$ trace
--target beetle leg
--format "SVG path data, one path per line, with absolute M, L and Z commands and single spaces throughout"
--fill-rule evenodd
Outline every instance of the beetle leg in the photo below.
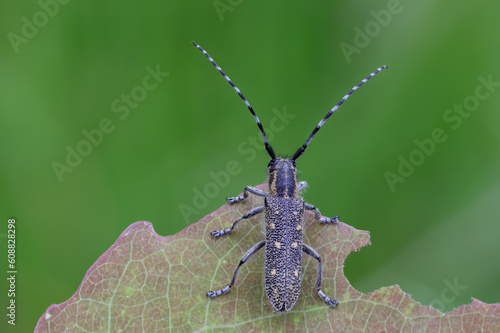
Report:
M 335 300 L 326 296 L 321 289 L 322 271 L 322 264 L 320 255 L 312 248 L 304 244 L 302 244 L 302 246 L 303 252 L 309 255 L 318 261 L 319 265 L 318 266 L 318 275 L 316 284 L 316 288 L 320 297 L 331 306 L 334 307 L 338 306 L 339 303 Z
M 219 290 L 211 291 L 207 292 L 206 295 L 212 298 L 228 292 L 234 284 L 240 267 L 254 254 L 261 248 L 265 245 L 265 241 L 261 241 L 255 245 L 244 255 L 236 269 L 235 269 L 231 283 L 227 286 Z
M 298 182 L 298 189 L 299 193 L 301 191 L 308 186 L 308 183 L 305 181 L 300 181 L 302 182 Z
M 225 229 L 213 231 L 211 233 L 212 236 L 217 237 L 222 236 L 220 235 L 226 234 L 230 232 L 234 229 L 238 222 L 242 220 L 243 219 L 247 219 L 262 212 L 264 210 L 264 206 L 260 206 L 255 208 L 254 208 L 236 220 L 235 220 L 231 226 L 231 227 Z
M 322 223 L 333 223 L 338 222 L 339 215 L 329 218 L 322 217 L 320 211 L 313 205 L 306 203 L 304 205 L 306 210 L 311 210 L 315 212 L 315 219 Z
M 243 191 L 243 195 L 242 195 L 235 197 L 227 197 L 226 199 L 230 204 L 238 202 L 243 200 L 247 198 L 249 192 L 256 195 L 261 196 L 266 196 L 269 194 L 268 193 L 253 187 L 249 186 L 246 186 Z

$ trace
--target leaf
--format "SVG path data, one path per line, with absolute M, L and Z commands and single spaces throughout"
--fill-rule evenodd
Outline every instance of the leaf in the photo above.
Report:
M 235 286 L 227 294 L 211 299 L 205 295 L 206 291 L 222 288 L 228 284 L 240 259 L 251 246 L 264 238 L 262 224 L 258 222 L 262 217 L 242 221 L 231 234 L 215 239 L 210 235 L 210 231 L 226 228 L 243 213 L 262 203 L 262 198 L 251 196 L 242 203 L 227 204 L 176 234 L 164 237 L 157 235 L 150 222 L 136 222 L 127 228 L 109 250 L 104 253 L 88 271 L 76 293 L 66 302 L 50 306 L 39 320 L 35 332 L 166 332 L 171 330 L 184 332 L 227 331 L 247 332 L 252 331 L 289 331 L 302 332 L 313 331 L 336 332 L 402 332 L 441 331 L 445 332 L 500 331 L 500 304 L 489 304 L 473 299 L 471 303 L 444 314 L 430 306 L 424 306 L 413 300 L 397 286 L 384 287 L 367 294 L 360 293 L 350 285 L 343 272 L 344 261 L 350 253 L 370 244 L 368 232 L 357 230 L 342 222 L 332 225 L 318 223 L 310 210 L 305 213 L 304 242 L 317 250 L 323 260 L 323 292 L 341 302 L 337 308 L 331 308 L 319 297 L 314 287 L 317 273 L 317 262 L 305 255 L 301 295 L 292 310 L 286 313 L 277 313 L 267 299 L 263 285 L 264 251 L 260 251 L 241 267 Z

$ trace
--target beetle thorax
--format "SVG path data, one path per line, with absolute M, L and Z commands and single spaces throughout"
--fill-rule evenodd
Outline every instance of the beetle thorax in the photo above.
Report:
M 269 187 L 270 195 L 277 196 L 290 197 L 298 195 L 298 189 L 296 173 L 295 160 L 288 158 L 278 158 L 280 157 L 272 159 L 269 163 L 268 167 Z

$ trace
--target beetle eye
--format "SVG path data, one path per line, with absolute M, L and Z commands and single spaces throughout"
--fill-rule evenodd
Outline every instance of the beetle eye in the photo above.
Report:
M 268 164 L 268 168 L 273 168 L 273 170 L 276 164 L 276 159 L 273 158 L 273 160 L 272 158 Z

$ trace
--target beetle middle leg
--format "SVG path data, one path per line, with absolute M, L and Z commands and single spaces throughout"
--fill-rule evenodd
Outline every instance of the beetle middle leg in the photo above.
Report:
M 266 192 L 250 186 L 246 186 L 243 191 L 243 195 L 242 195 L 235 197 L 227 197 L 226 199 L 230 204 L 242 201 L 248 197 L 248 193 L 251 193 L 260 196 L 266 196 L 269 194 Z
M 255 245 L 244 255 L 236 269 L 235 269 L 231 283 L 227 286 L 219 290 L 211 291 L 207 292 L 206 295 L 212 298 L 228 292 L 234 284 L 240 267 L 254 254 L 261 248 L 265 245 L 265 241 L 261 241 Z
M 213 231 L 211 233 L 212 236 L 217 237 L 226 234 L 230 232 L 234 229 L 238 222 L 244 219 L 247 219 L 262 212 L 264 210 L 264 206 L 260 206 L 254 208 L 236 220 L 235 220 L 231 226 L 231 227 L 225 229 Z
M 329 218 L 322 217 L 320 211 L 313 205 L 306 203 L 304 205 L 306 210 L 311 210 L 315 212 L 315 219 L 322 223 L 333 223 L 338 222 L 339 215 Z
M 331 306 L 334 307 L 338 306 L 339 303 L 334 299 L 330 298 L 325 295 L 321 289 L 322 271 L 322 264 L 320 255 L 312 248 L 304 244 L 302 244 L 302 246 L 303 252 L 309 255 L 318 261 L 319 265 L 318 266 L 318 273 L 316 285 L 316 289 L 320 297 Z

